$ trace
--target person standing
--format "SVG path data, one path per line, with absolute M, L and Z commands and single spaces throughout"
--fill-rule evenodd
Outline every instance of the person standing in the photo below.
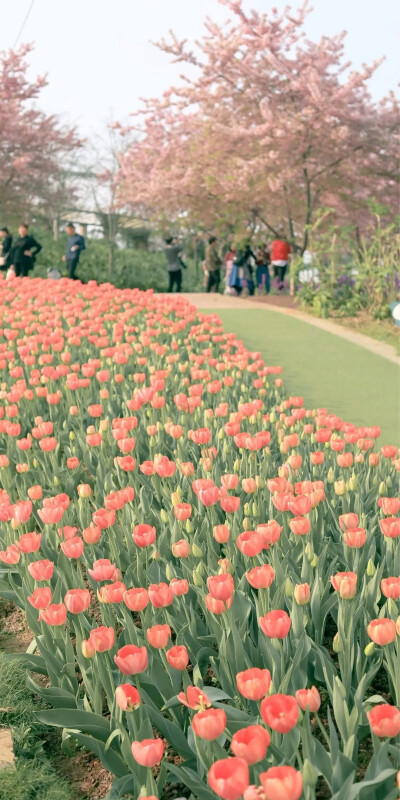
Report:
M 282 293 L 284 286 L 284 279 L 288 265 L 291 251 L 291 248 L 288 242 L 283 239 L 277 239 L 272 242 L 271 251 L 271 263 L 274 270 L 274 275 L 278 280 L 279 283 L 278 288 Z
M 18 229 L 19 236 L 16 240 L 9 257 L 9 264 L 14 269 L 16 277 L 24 277 L 28 275 L 28 272 L 34 268 L 36 256 L 41 251 L 42 247 L 29 232 L 29 226 L 23 222 Z
M 73 280 L 78 279 L 75 272 L 79 262 L 81 252 L 85 250 L 85 242 L 84 237 L 76 232 L 74 224 L 70 221 L 65 228 L 68 235 L 67 245 L 67 249 L 66 253 L 63 257 L 63 261 L 66 262 L 68 270 L 68 277 Z
M 257 249 L 255 254 L 256 266 L 256 282 L 259 291 L 265 291 L 265 293 L 269 293 L 270 289 L 270 274 L 269 269 L 270 257 L 267 245 L 262 245 Z
M 210 237 L 208 245 L 206 249 L 206 257 L 205 257 L 208 274 L 207 288 L 206 289 L 207 293 L 211 292 L 212 287 L 215 286 L 215 292 L 218 293 L 220 280 L 220 269 L 223 262 L 222 261 L 218 253 L 217 246 L 217 240 L 215 236 Z
M 2 244 L 0 254 L 0 270 L 7 270 L 9 265 L 9 261 L 11 253 L 12 247 L 12 243 L 13 239 L 9 232 L 8 227 L 4 227 L 0 229 L 0 239 L 2 240 Z
M 169 276 L 169 280 L 168 293 L 172 293 L 176 286 L 176 292 L 181 292 L 182 278 L 182 270 L 183 262 L 181 258 L 181 254 L 183 250 L 182 246 L 176 242 L 176 240 L 172 237 L 168 237 L 165 241 L 164 253 L 167 261 L 167 268 Z

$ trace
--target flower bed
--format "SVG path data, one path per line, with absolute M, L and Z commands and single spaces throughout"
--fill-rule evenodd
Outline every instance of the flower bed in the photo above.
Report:
M 179 781 L 197 799 L 294 800 L 301 797 L 397 798 L 395 765 L 400 751 L 392 739 L 400 733 L 399 688 L 399 500 L 393 497 L 400 463 L 396 446 L 374 450 L 379 428 L 356 428 L 323 409 L 306 410 L 301 397 L 286 397 L 280 366 L 268 366 L 221 326 L 217 316 L 202 315 L 181 298 L 103 286 L 26 279 L 0 283 L 1 334 L 0 457 L 2 489 L 0 498 L 1 542 L 0 593 L 23 608 L 35 639 L 24 659 L 29 670 L 49 676 L 47 689 L 28 678 L 28 684 L 49 706 L 38 715 L 42 722 L 63 728 L 64 741 L 72 737 L 92 750 L 115 777 L 110 797 L 164 797 L 169 783 Z

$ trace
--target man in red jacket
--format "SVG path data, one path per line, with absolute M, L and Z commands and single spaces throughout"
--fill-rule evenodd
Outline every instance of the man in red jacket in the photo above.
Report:
M 283 291 L 284 285 L 284 277 L 288 266 L 291 250 L 290 245 L 282 239 L 277 239 L 272 242 L 271 249 L 271 262 L 274 272 L 274 276 L 278 278 L 279 284 L 279 291 Z

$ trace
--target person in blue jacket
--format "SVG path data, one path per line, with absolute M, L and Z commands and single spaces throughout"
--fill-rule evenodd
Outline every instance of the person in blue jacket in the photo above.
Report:
M 68 270 L 68 277 L 71 279 L 78 279 L 75 272 L 78 265 L 81 252 L 85 250 L 85 242 L 84 237 L 77 233 L 73 223 L 69 222 L 66 227 L 66 231 L 68 235 L 67 245 L 67 249 L 66 253 L 63 257 L 63 261 L 66 262 Z

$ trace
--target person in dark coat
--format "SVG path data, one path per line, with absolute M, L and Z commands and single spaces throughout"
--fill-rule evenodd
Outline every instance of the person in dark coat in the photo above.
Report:
M 85 250 L 85 242 L 84 237 L 76 232 L 74 224 L 70 221 L 65 228 L 68 235 L 67 245 L 67 249 L 66 253 L 63 257 L 63 261 L 66 262 L 68 269 L 68 277 L 71 279 L 78 279 L 75 272 L 78 265 L 81 252 Z
M 12 243 L 13 239 L 7 227 L 0 228 L 0 238 L 2 242 L 0 253 L 0 270 L 7 270 L 9 265 L 9 261 L 11 253 L 12 247 Z
M 42 247 L 29 233 L 29 229 L 28 225 L 23 223 L 19 227 L 18 231 L 19 235 L 14 244 L 9 258 L 10 266 L 14 268 L 17 277 L 24 277 L 28 275 L 28 272 L 34 268 L 35 261 L 37 254 L 41 251 Z

